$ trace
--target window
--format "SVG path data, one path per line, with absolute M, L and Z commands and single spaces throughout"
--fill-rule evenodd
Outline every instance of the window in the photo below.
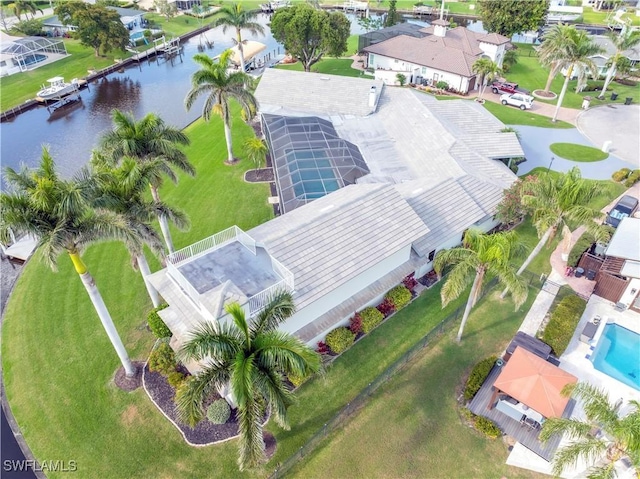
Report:
M 398 59 L 394 59 L 394 63 L 398 63 L 399 62 Z
M 436 251 L 437 250 L 433 250 L 429 253 L 428 257 L 429 261 L 433 261 L 435 257 Z
M 422 75 L 425 75 L 427 73 L 427 69 L 426 67 L 422 67 L 421 71 Z

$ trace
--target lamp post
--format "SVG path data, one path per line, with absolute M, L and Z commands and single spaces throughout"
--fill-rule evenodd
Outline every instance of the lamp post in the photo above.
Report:
M 548 174 L 550 170 L 552 165 L 555 158 L 556 157 L 551 157 L 551 158 L 547 171 Z

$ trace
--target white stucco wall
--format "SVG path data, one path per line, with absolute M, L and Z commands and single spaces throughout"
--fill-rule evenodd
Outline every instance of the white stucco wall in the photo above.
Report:
M 387 84 L 397 84 L 396 73 L 404 73 L 407 77 L 407 83 L 411 80 L 412 75 L 418 75 L 435 83 L 438 81 L 446 81 L 450 86 L 463 93 L 467 93 L 469 85 L 470 79 L 462 76 L 427 67 L 409 62 L 407 62 L 376 54 L 368 54 L 367 66 L 375 69 L 375 78 L 383 81 Z
M 479 42 L 479 47 L 491 60 L 495 62 L 501 67 L 503 59 L 504 59 L 505 45 L 496 45 L 483 42 Z
M 279 329 L 290 333 L 294 333 L 331 309 L 337 306 L 351 297 L 364 289 L 397 267 L 409 260 L 410 255 L 411 245 L 408 245 L 339 287 L 334 289 L 312 303 L 296 312 L 294 315 L 281 325 Z M 373 301 L 376 298 L 371 298 L 363 307 Z M 335 328 L 337 326 L 332 326 L 331 329 Z
M 632 278 L 625 291 L 620 298 L 620 302 L 624 304 L 629 307 L 637 295 L 640 288 L 640 279 L 636 278 Z

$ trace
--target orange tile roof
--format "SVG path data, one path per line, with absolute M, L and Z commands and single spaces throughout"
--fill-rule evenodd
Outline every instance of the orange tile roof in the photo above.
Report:
M 572 384 L 578 382 L 576 377 L 522 348 L 518 346 L 494 383 L 494 387 L 523 403 L 546 417 L 561 417 L 570 398 L 561 395 L 562 389 L 568 384 Z

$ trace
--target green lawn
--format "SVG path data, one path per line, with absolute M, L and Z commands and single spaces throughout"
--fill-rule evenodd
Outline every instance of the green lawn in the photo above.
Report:
M 609 15 L 609 11 L 596 11 L 591 7 L 584 7 L 582 16 L 584 24 L 603 25 L 608 25 L 607 18 Z M 631 26 L 640 26 L 640 17 L 635 16 L 632 9 L 621 17 L 626 20 L 631 20 Z
M 312 72 L 345 76 L 356 77 L 365 76 L 361 70 L 358 70 L 351 67 L 353 61 L 350 59 L 342 59 L 328 58 L 320 61 L 311 67 Z M 297 71 L 303 71 L 303 67 L 301 62 L 298 62 L 290 64 L 282 64 L 277 66 L 276 68 Z
M 92 49 L 81 46 L 78 40 L 65 39 L 65 45 L 70 56 L 50 64 L 42 66 L 34 70 L 0 78 L 0 109 L 3 111 L 20 104 L 35 97 L 42 84 L 49 78 L 56 76 L 62 76 L 67 80 L 84 77 L 88 74 L 87 69 L 101 69 L 113 64 L 115 58 L 127 58 L 131 54 L 127 52 L 111 52 L 107 56 L 96 58 Z
M 168 38 L 175 36 L 175 37 L 183 35 L 192 31 L 211 22 L 211 17 L 206 18 L 201 21 L 194 17 L 186 15 L 179 15 L 168 20 L 160 14 L 154 13 L 146 13 L 145 18 L 156 27 L 162 29 Z
M 554 143 L 550 145 L 551 151 L 556 155 L 562 158 L 578 162 L 595 162 L 604 160 L 610 155 L 596 148 L 578 144 L 570 143 Z
M 551 118 L 533 113 L 527 110 L 523 111 L 512 106 L 507 106 L 496 103 L 485 101 L 484 106 L 487 110 L 495 116 L 502 122 L 508 125 L 525 125 L 549 128 L 574 128 L 574 126 L 566 122 L 562 121 L 552 122 Z
M 358 50 L 358 43 L 359 35 L 351 34 L 353 35 L 350 35 L 347 41 L 347 50 L 344 56 L 348 56 L 356 54 Z

